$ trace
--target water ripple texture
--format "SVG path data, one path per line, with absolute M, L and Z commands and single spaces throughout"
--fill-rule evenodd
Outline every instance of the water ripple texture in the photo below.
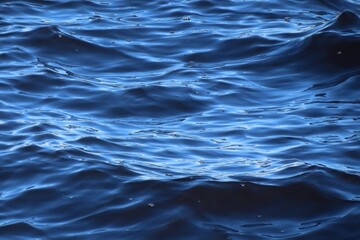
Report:
M 0 239 L 7 239 L 248 239 L 360 239 L 360 123 L 360 2 L 355 0 L 223 0 L 158 0 L 148 1 L 134 0 L 110 1 L 100 0 L 28 0 L 0 1 Z

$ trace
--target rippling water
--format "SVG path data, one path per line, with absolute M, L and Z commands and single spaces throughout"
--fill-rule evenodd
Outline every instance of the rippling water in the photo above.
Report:
M 360 3 L 356 0 L 223 0 L 152 0 L 93 1 L 87 0 L 30 0 L 4 1 L 0 0 L 0 238 L 5 239 L 298 239 L 360 239 L 360 123 Z

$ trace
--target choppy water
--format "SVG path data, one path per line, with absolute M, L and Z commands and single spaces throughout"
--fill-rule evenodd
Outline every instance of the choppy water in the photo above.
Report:
M 0 2 L 0 239 L 297 239 L 360 239 L 360 107 L 360 2 L 353 0 L 241 0 L 214 0 L 164 1 L 123 0 L 117 1 L 18 0 Z

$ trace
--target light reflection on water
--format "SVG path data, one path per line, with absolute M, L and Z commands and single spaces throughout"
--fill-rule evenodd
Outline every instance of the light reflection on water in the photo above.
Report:
M 360 234 L 356 225 L 359 221 L 359 111 L 357 107 L 359 103 L 359 5 L 356 1 L 238 1 L 116 1 L 30 1 L 0 2 L 0 155 L 0 236 L 9 239 L 100 239 L 270 239 L 274 238 L 297 239 L 358 239 Z

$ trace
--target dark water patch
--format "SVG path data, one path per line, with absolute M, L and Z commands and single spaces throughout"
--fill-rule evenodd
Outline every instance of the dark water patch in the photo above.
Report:
M 312 68 L 315 72 L 318 70 L 335 73 L 341 71 L 348 71 L 356 68 L 359 64 L 358 60 L 354 56 L 358 55 L 359 47 L 359 42 L 357 37 L 345 37 L 336 33 L 326 32 L 322 32 L 313 35 L 309 38 L 304 41 L 299 47 L 298 54 L 295 54 L 294 59 L 302 59 L 309 66 L 300 66 L 303 67 L 310 67 L 310 64 L 314 64 Z M 310 59 L 307 58 L 311 55 Z
M 358 16 L 354 13 L 350 11 L 346 11 L 344 12 L 343 12 L 328 25 L 324 30 L 329 31 L 338 31 L 343 32 L 356 33 L 356 30 L 359 30 L 359 24 L 360 20 Z
M 28 223 L 22 222 L 18 222 L 16 223 L 12 223 L 4 225 L 0 227 L 2 233 L 1 234 L 2 237 L 9 238 L 13 237 L 13 232 L 17 232 L 22 233 L 17 236 L 19 237 L 28 238 L 28 237 L 36 239 L 38 238 L 38 239 L 42 238 L 46 236 L 44 232 Z

